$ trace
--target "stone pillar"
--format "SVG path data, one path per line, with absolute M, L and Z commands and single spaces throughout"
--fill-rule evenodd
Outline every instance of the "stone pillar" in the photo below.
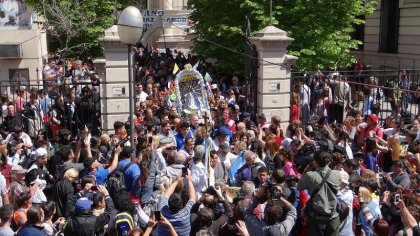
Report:
M 172 49 L 176 48 L 181 51 L 185 52 L 189 52 L 192 45 L 192 41 L 193 35 L 188 35 L 185 30 L 174 27 L 169 28 L 165 26 L 165 37 L 162 30 L 158 30 L 153 34 L 151 36 L 153 43 L 152 45 L 162 49 L 166 47 Z M 173 14 L 177 12 L 177 11 L 182 12 L 182 10 L 187 10 L 187 1 L 183 0 L 154 0 L 152 4 L 149 4 L 149 10 L 163 10 L 170 14 L 169 11 Z
M 113 133 L 113 125 L 115 121 L 121 121 L 125 122 L 128 118 L 129 114 L 129 95 L 128 61 L 127 46 L 121 43 L 118 35 L 117 26 L 115 25 L 105 31 L 105 36 L 100 39 L 101 44 L 104 48 L 105 65 L 103 60 L 101 60 L 100 68 L 105 70 L 104 76 L 100 74 L 101 78 L 101 84 L 100 88 L 101 98 L 101 108 L 102 128 L 104 133 Z
M 291 78 L 291 71 L 290 66 L 294 64 L 298 58 L 287 54 L 287 47 L 292 43 L 294 39 L 287 36 L 286 32 L 273 26 L 268 26 L 258 32 L 255 37 L 250 37 L 250 41 L 255 45 L 258 52 L 259 66 L 258 70 L 257 95 L 257 109 L 258 113 L 264 113 L 268 118 L 275 115 L 281 116 L 282 126 L 286 126 L 288 123 L 290 118 Z

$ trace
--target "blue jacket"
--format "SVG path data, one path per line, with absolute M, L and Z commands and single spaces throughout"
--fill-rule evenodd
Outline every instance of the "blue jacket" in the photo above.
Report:
M 21 227 L 16 236 L 45 236 L 45 234 L 43 231 L 43 227 L 33 225 L 29 224 L 26 224 Z
M 364 159 L 364 163 L 367 169 L 369 169 L 375 172 L 377 172 L 377 170 L 376 163 L 377 165 L 376 157 L 374 156 L 370 153 L 366 155 Z
M 176 148 L 177 150 L 178 151 L 183 148 L 185 143 L 185 139 L 191 137 L 191 133 L 189 131 L 187 134 L 185 138 L 182 136 L 180 132 L 178 132 L 175 136 L 175 138 L 177 146 Z
M 134 189 L 136 185 L 138 185 L 135 180 L 138 179 L 141 173 L 140 174 L 140 169 L 138 165 L 134 163 L 124 172 L 124 179 L 126 184 L 127 190 L 127 191 L 131 191 L 134 186 Z M 118 163 L 118 168 L 122 169 L 131 161 L 128 159 L 124 160 L 123 160 Z

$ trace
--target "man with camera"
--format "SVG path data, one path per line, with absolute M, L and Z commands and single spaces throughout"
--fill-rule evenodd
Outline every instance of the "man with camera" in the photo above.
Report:
M 13 166 L 14 166 L 21 162 L 21 158 L 27 155 L 29 150 L 32 148 L 32 141 L 28 134 L 25 133 L 21 124 L 14 124 L 16 125 L 12 128 L 14 132 L 9 134 L 4 141 L 7 145 L 8 153 L 9 157 L 7 162 Z
M 245 222 L 250 235 L 288 235 L 291 231 L 297 218 L 296 208 L 288 201 L 283 196 L 282 189 L 275 184 L 267 181 L 264 185 L 259 188 L 245 212 Z M 263 220 L 260 221 L 253 213 L 258 204 L 266 204 L 264 212 L 264 216 L 260 216 Z M 279 220 L 283 218 L 284 213 L 285 215 L 283 222 Z M 282 210 L 288 209 L 287 214 Z
M 324 151 L 319 151 L 314 153 L 314 159 L 313 164 L 316 170 L 305 173 L 299 181 L 297 187 L 299 191 L 307 189 L 312 198 L 307 203 L 304 211 L 307 218 L 308 232 L 310 232 L 314 235 L 323 235 L 334 236 L 338 235 L 340 222 L 338 213 L 336 210 L 338 200 L 335 194 L 338 192 L 341 181 L 341 175 L 339 171 L 330 169 L 328 165 L 331 161 L 331 153 Z
M 201 229 L 207 228 L 216 235 L 219 235 L 220 228 L 224 227 L 233 216 L 233 211 L 227 199 L 224 197 L 220 186 L 216 187 L 211 186 L 202 192 L 202 196 L 198 202 L 191 208 L 191 235 L 195 235 Z M 222 205 L 223 210 L 220 210 L 220 205 Z

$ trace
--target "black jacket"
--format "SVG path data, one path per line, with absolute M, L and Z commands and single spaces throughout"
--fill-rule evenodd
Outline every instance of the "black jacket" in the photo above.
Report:
M 106 204 L 106 208 L 104 213 L 98 216 L 81 214 L 76 213 L 69 217 L 66 225 L 64 229 L 64 235 L 79 236 L 94 236 L 98 232 L 103 231 L 104 226 L 109 222 L 111 215 L 115 214 L 116 211 L 112 200 L 108 195 L 105 199 Z
M 219 202 L 223 204 L 225 211 L 225 212 L 212 222 L 208 229 L 212 231 L 215 236 L 219 236 L 219 232 L 229 221 L 233 216 L 233 211 L 228 201 L 226 199 L 225 201 L 221 201 Z M 191 212 L 191 229 L 190 236 L 196 235 L 196 234 L 202 227 L 200 223 L 200 220 L 198 216 L 198 210 L 201 203 L 199 202 L 192 207 Z
M 55 185 L 53 191 L 54 196 L 54 200 L 56 204 L 56 213 L 58 217 L 63 217 L 67 218 L 69 216 L 71 212 L 69 209 L 72 209 L 73 203 L 72 199 L 74 194 L 74 190 L 73 185 L 66 179 L 65 179 L 58 181 Z

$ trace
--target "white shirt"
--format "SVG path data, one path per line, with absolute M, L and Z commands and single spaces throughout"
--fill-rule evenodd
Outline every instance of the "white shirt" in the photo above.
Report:
M 221 156 L 223 155 L 219 154 L 219 160 L 220 164 L 222 161 L 223 163 L 224 164 L 226 168 L 230 168 L 231 166 L 236 160 L 238 156 L 230 152 L 225 155 L 227 156 Z
M 162 149 L 157 149 L 156 151 L 157 157 L 157 161 L 156 159 L 158 169 L 161 171 L 168 166 L 167 165 L 165 158 L 164 158 L 162 153 Z
M 347 143 L 346 147 L 345 145 L 344 147 L 343 142 L 341 142 L 337 144 L 345 148 L 346 150 L 346 154 L 347 152 L 348 159 L 354 159 L 352 150 L 349 144 Z
M 23 143 L 27 145 L 31 145 L 32 147 L 32 141 L 28 134 L 24 133 L 23 131 L 22 134 L 19 138 L 21 139 Z M 13 140 L 13 137 L 14 133 L 10 133 L 10 135 L 9 133 L 5 140 L 5 143 L 7 143 Z
M 140 96 L 139 102 L 140 100 L 140 102 L 144 102 L 148 96 L 148 94 L 143 91 L 139 94 Z
M 341 222 L 339 227 L 341 230 L 339 234 L 341 236 L 353 235 L 352 234 L 352 229 L 353 209 L 352 210 L 353 203 L 353 192 L 347 187 L 344 188 L 339 190 L 336 196 L 349 206 L 349 214 L 347 218 L 343 221 Z
M 392 135 L 396 135 L 396 131 L 395 133 L 394 128 L 386 128 L 388 129 L 383 129 L 383 134 L 384 134 L 388 137 Z
M 0 207 L 3 206 L 3 200 L 2 196 L 6 194 L 7 194 L 6 184 L 6 180 L 4 176 L 0 173 Z
M 208 185 L 207 180 L 207 171 L 203 163 L 202 162 L 198 162 L 193 165 L 191 169 L 192 178 L 192 182 L 196 191 L 197 197 L 197 198 L 201 198 L 201 192 L 207 189 Z
M 311 93 L 310 88 L 305 84 L 304 84 L 300 91 L 301 104 L 304 105 L 308 105 L 310 103 L 310 99 Z

